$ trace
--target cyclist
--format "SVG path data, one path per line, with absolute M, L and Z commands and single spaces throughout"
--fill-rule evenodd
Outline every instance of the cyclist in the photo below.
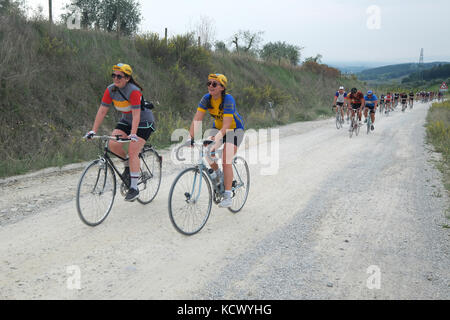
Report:
M 364 115 L 365 119 L 365 123 L 367 123 L 368 112 L 370 108 L 370 115 L 372 122 L 371 128 L 372 132 L 374 130 L 375 114 L 378 104 L 378 99 L 376 95 L 375 94 L 374 95 L 372 90 L 369 90 L 364 98 L 365 102 Z
M 344 121 L 344 105 L 346 102 L 347 97 L 347 93 L 345 92 L 345 88 L 342 86 L 340 86 L 334 97 L 333 108 L 334 106 L 334 111 L 337 112 L 337 108 L 339 107 L 342 117 L 342 124 Z
M 143 88 L 134 80 L 132 68 L 127 64 L 120 63 L 113 66 L 113 74 L 112 72 L 113 83 L 105 91 L 93 125 L 92 130 L 87 133 L 85 137 L 89 140 L 95 135 L 108 111 L 112 105 L 123 114 L 112 133 L 113 136 L 118 136 L 131 139 L 128 149 L 128 160 L 124 161 L 125 170 L 123 171 L 124 178 L 130 182 L 130 187 L 125 198 L 126 201 L 135 201 L 139 196 L 138 181 L 140 173 L 140 161 L 138 156 L 146 141 L 155 129 L 155 122 L 153 114 L 151 110 L 146 108 L 141 108 L 141 100 Z M 123 158 L 127 157 L 126 151 L 123 148 L 123 144 L 112 140 L 108 143 L 111 151 Z
M 399 99 L 400 94 L 397 92 L 395 93 L 394 94 L 394 108 L 397 107 Z
M 385 95 L 383 94 L 381 94 L 380 99 L 380 112 L 382 112 L 382 107 L 384 106 L 385 102 Z
M 404 111 L 405 110 L 407 106 L 407 102 L 408 96 L 404 91 L 403 94 L 402 92 L 400 96 L 402 107 L 402 111 Z
M 207 84 L 208 92 L 201 100 L 199 104 L 190 128 L 191 143 L 193 143 L 195 135 L 207 111 L 215 119 L 212 131 L 215 135 L 209 138 L 215 141 L 211 149 L 211 152 L 215 151 L 224 143 L 223 154 L 223 174 L 220 170 L 217 163 L 210 161 L 210 166 L 214 171 L 212 175 L 216 182 L 220 181 L 221 177 L 223 176 L 225 191 L 223 200 L 219 203 L 219 207 L 224 208 L 231 207 L 232 203 L 232 190 L 233 177 L 232 160 L 237 151 L 239 146 L 242 141 L 244 133 L 244 121 L 237 111 L 235 101 L 232 95 L 226 93 L 227 83 L 227 79 L 225 75 L 221 74 L 209 74 Z
M 392 110 L 392 96 L 390 92 L 388 92 L 385 98 L 385 114 L 386 114 L 390 111 Z
M 365 103 L 364 96 L 361 91 L 357 90 L 357 88 L 352 88 L 351 91 L 350 95 L 348 97 L 348 102 L 352 109 L 352 113 L 351 115 L 352 119 L 355 114 L 356 111 L 357 113 L 359 122 L 358 125 L 362 124 L 361 123 L 361 111 L 363 107 L 364 109 Z M 353 128 L 350 127 L 350 132 Z
M 414 102 L 414 92 L 412 91 L 410 91 L 409 96 L 409 102 L 411 107 L 413 106 Z

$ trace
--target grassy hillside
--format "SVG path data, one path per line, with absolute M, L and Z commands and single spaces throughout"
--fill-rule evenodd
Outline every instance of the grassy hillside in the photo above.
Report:
M 389 81 L 394 80 L 398 81 L 407 76 L 413 73 L 418 71 L 418 64 L 414 63 L 404 63 L 406 64 L 401 64 L 385 66 L 364 70 L 357 74 L 357 77 L 362 80 L 369 81 L 385 82 Z M 422 64 L 422 70 L 430 69 L 440 64 L 444 64 L 449 62 L 434 62 Z
M 111 67 L 118 62 L 125 62 L 133 67 L 138 81 L 143 85 L 146 98 L 161 102 L 154 111 L 158 129 L 150 140 L 159 148 L 170 144 L 170 136 L 174 129 L 188 127 L 201 97 L 207 92 L 205 84 L 209 73 L 218 72 L 226 74 L 230 84 L 229 92 L 236 98 L 239 112 L 243 115 L 247 129 L 284 124 L 294 121 L 314 119 L 322 115 L 331 115 L 332 96 L 338 85 L 359 86 L 355 79 L 340 78 L 338 71 L 323 65 L 311 63 L 300 67 L 278 66 L 258 61 L 254 58 L 229 55 L 219 55 L 196 46 L 193 38 L 187 34 L 172 37 L 167 43 L 154 34 L 147 34 L 131 39 L 94 31 L 70 30 L 62 26 L 52 26 L 42 21 L 26 21 L 20 17 L 0 15 L 0 107 L 2 114 L 0 121 L 0 177 L 17 174 L 50 166 L 57 166 L 91 159 L 96 156 L 98 150 L 93 143 L 82 142 L 81 137 L 91 128 L 105 88 L 110 84 Z M 101 133 L 110 133 L 120 115 L 111 109 L 101 128 Z M 277 116 L 274 120 L 267 107 L 269 101 L 274 102 Z M 211 122 L 208 118 L 208 128 Z

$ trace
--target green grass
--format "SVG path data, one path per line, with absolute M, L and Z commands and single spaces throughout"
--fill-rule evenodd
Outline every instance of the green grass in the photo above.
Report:
M 434 147 L 436 151 L 442 154 L 442 160 L 435 165 L 443 173 L 443 183 L 448 193 L 450 193 L 450 101 L 446 101 L 439 103 L 433 103 L 432 107 L 428 111 L 426 128 L 427 132 L 427 139 Z M 450 218 L 449 210 L 447 210 L 446 216 Z

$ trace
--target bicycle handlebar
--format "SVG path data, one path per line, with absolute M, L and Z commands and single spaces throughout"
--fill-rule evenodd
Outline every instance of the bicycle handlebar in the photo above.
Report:
M 202 140 L 201 142 L 195 141 L 192 144 L 190 140 L 188 141 L 184 144 L 178 147 L 176 151 L 176 159 L 181 162 L 187 160 L 185 159 L 181 159 L 179 155 L 179 152 L 182 148 L 187 147 L 193 146 L 202 147 L 207 147 L 215 142 L 216 141 L 212 140 L 206 139 L 208 140 Z M 211 157 L 217 153 L 217 152 L 218 151 L 214 152 L 207 151 L 207 156 L 211 159 L 213 158 Z M 212 159 L 216 161 L 218 160 Z
M 106 135 L 102 136 L 94 136 L 90 138 L 93 139 L 109 140 L 113 140 L 117 142 L 124 143 L 130 142 L 132 140 L 129 138 L 122 138 L 122 137 L 118 135 L 114 136 L 109 136 Z M 86 137 L 85 139 L 87 139 Z

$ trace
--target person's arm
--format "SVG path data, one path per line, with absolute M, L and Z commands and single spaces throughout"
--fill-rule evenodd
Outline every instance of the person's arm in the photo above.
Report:
M 93 131 L 96 133 L 97 133 L 100 126 L 109 109 L 110 108 L 102 105 L 100 105 L 100 106 L 96 115 L 96 116 L 92 130 Z
M 201 129 L 203 119 L 205 115 L 206 111 L 202 111 L 198 109 L 191 124 L 190 129 L 190 134 L 191 140 L 194 140 L 195 136 L 199 129 Z
M 140 108 L 138 109 L 132 109 L 132 123 L 130 135 L 136 135 L 139 126 L 140 120 L 141 110 Z

